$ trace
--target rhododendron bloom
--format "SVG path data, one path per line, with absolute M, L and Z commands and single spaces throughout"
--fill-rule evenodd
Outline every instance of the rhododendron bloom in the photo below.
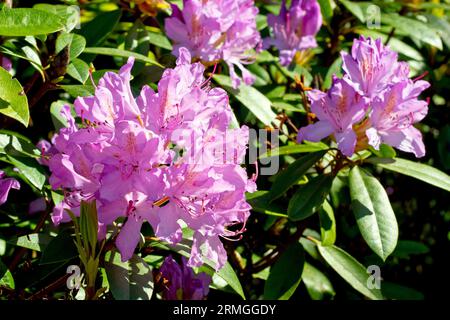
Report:
M 353 125 L 361 120 L 364 116 L 366 112 L 366 106 L 362 97 L 356 93 L 353 87 L 349 85 L 346 81 L 334 77 L 332 86 L 327 93 L 322 92 L 318 90 L 312 90 L 307 94 L 311 102 L 311 111 L 318 117 L 319 121 L 306 127 L 300 129 L 297 140 L 300 142 L 306 140 L 317 142 L 333 133 L 339 148 L 346 156 L 352 156 L 357 140 L 356 134 L 353 129 Z
M 352 55 L 342 53 L 343 61 L 343 66 L 345 73 L 343 79 L 333 78 L 332 88 L 326 93 L 316 90 L 310 91 L 308 95 L 311 101 L 311 111 L 317 115 L 319 121 L 300 130 L 298 136 L 298 142 L 305 140 L 318 141 L 334 133 L 338 147 L 344 155 L 351 156 L 355 151 L 356 146 L 358 151 L 371 146 L 378 150 L 382 142 L 406 152 L 412 152 L 417 157 L 422 157 L 425 153 L 425 148 L 420 131 L 412 125 L 422 120 L 426 115 L 428 102 L 417 99 L 422 91 L 429 87 L 429 83 L 421 80 L 413 81 L 408 78 L 409 68 L 407 63 L 397 61 L 397 54 L 382 44 L 381 39 L 374 40 L 362 38 L 355 40 L 352 49 Z
M 62 129 L 53 139 L 53 147 L 41 143 L 42 150 L 46 150 L 51 173 L 50 182 L 53 188 L 64 188 L 65 200 L 56 206 L 52 218 L 55 223 L 68 221 L 67 208 L 78 214 L 81 201 L 96 200 L 101 232 L 119 218 L 126 218 L 116 242 L 124 261 L 130 259 L 140 239 L 140 230 L 144 222 L 150 222 L 157 237 L 170 243 L 178 243 L 182 237 L 180 219 L 194 231 L 192 253 L 188 265 L 195 266 L 201 265 L 204 254 L 220 268 L 226 262 L 226 253 L 218 237 L 236 237 L 242 232 L 249 213 L 250 207 L 245 200 L 245 193 L 256 189 L 255 183 L 247 177 L 246 170 L 239 165 L 244 160 L 248 138 L 248 128 L 229 129 L 232 113 L 225 90 L 216 88 L 211 90 L 205 82 L 203 65 L 199 63 L 191 64 L 191 56 L 185 48 L 181 48 L 176 68 L 165 71 L 158 85 L 158 93 L 146 85 L 136 99 L 132 94 L 130 83 L 133 58 L 129 59 L 117 74 L 108 71 L 99 82 L 94 96 L 78 98 L 74 104 L 75 111 L 84 124 L 78 128 L 68 109 L 63 108 L 62 115 L 67 119 L 68 127 Z M 228 228 L 236 224 L 242 225 L 238 231 L 232 232 Z
M 290 64 L 297 51 L 302 51 L 311 48 L 317 47 L 317 43 L 315 37 L 322 24 L 322 18 L 319 3 L 315 0 L 292 0 L 289 10 L 286 6 L 286 0 L 283 0 L 280 12 L 278 16 L 271 14 L 268 15 L 268 25 L 273 29 L 273 38 L 268 38 L 264 39 L 264 46 L 267 48 L 273 45 L 280 51 L 280 63 L 285 66 Z
M 409 69 L 407 62 L 397 62 L 398 54 L 382 44 L 381 38 L 374 40 L 370 38 L 366 39 L 362 36 L 358 39 L 355 39 L 352 47 L 351 54 L 344 52 L 341 53 L 343 61 L 343 68 L 345 72 L 344 79 L 348 79 L 350 84 L 361 94 L 371 99 L 382 93 L 389 85 L 408 79 Z
M 372 104 L 372 111 L 370 115 L 370 123 L 371 127 L 366 132 L 369 139 L 369 144 L 378 150 L 381 143 L 385 143 L 406 152 L 413 152 L 417 158 L 425 155 L 425 148 L 420 131 L 413 126 L 413 124 L 420 121 L 426 116 L 428 109 L 428 103 L 417 99 L 421 92 L 429 87 L 429 83 L 425 81 L 419 81 L 415 82 L 409 81 L 404 81 L 394 85 L 386 91 L 383 97 L 375 99 Z
M 237 88 L 242 81 L 235 71 L 235 66 L 240 70 L 245 84 L 252 84 L 256 78 L 243 66 L 253 60 L 251 52 L 259 46 L 261 41 L 256 24 L 256 17 L 258 10 L 254 4 L 254 0 L 211 0 L 207 1 L 197 0 L 183 0 L 183 10 L 179 9 L 177 5 L 172 5 L 173 12 L 171 16 L 164 21 L 167 35 L 174 43 L 173 53 L 177 55 L 179 47 L 186 47 L 194 58 L 207 65 L 213 64 L 221 60 L 226 62 L 230 70 L 233 87 Z
M 12 189 L 16 189 L 16 190 L 20 189 L 20 185 L 18 181 L 16 179 L 12 178 L 6 178 L 5 175 L 4 171 L 0 170 L 0 205 L 4 204 L 7 200 L 8 195 L 10 190 Z
M 161 275 L 163 278 L 163 283 L 165 288 L 162 294 L 164 300 L 203 300 L 207 295 L 209 291 L 209 285 L 211 282 L 211 277 L 205 273 L 195 274 L 193 270 L 187 266 L 185 257 L 181 257 L 181 264 L 178 264 L 171 256 L 165 257 L 165 259 L 160 269 Z

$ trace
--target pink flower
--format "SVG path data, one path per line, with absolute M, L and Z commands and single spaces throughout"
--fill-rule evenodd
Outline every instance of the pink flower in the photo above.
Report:
M 107 73 L 99 82 L 93 97 L 77 98 L 74 105 L 76 113 L 84 123 L 78 128 L 68 110 L 63 111 L 68 123 L 53 140 L 54 145 L 48 161 L 52 175 L 49 180 L 53 188 L 64 188 L 65 200 L 56 206 L 53 216 L 54 223 L 67 221 L 66 209 L 71 209 L 76 215 L 81 201 L 96 200 L 100 223 L 103 229 L 119 218 L 125 218 L 116 242 L 124 261 L 130 259 L 139 241 L 141 226 L 148 221 L 160 239 L 170 243 L 178 243 L 182 238 L 180 219 L 194 231 L 194 243 L 189 265 L 198 267 L 203 261 L 201 252 L 204 245 L 206 256 L 220 268 L 225 262 L 227 257 L 219 238 L 239 236 L 248 217 L 250 208 L 245 199 L 245 192 L 255 190 L 254 182 L 247 177 L 245 170 L 240 165 L 244 158 L 248 141 L 248 128 L 229 129 L 232 113 L 225 90 L 208 88 L 203 76 L 204 66 L 198 63 L 191 64 L 190 53 L 181 47 L 176 67 L 165 71 L 158 85 L 158 93 L 146 86 L 136 99 L 131 93 L 130 82 L 133 59 L 120 69 L 119 74 Z M 231 232 L 227 228 L 236 224 L 241 224 L 240 232 Z
M 292 0 L 289 10 L 286 7 L 286 0 L 283 0 L 279 16 L 268 14 L 268 25 L 273 29 L 273 38 L 268 38 L 264 39 L 264 46 L 268 48 L 273 45 L 280 51 L 280 63 L 285 66 L 290 64 L 297 51 L 302 51 L 311 48 L 317 47 L 317 43 L 315 37 L 322 24 L 322 18 L 319 3 L 315 0 Z
M 334 77 L 332 86 L 327 93 L 322 92 L 318 90 L 313 90 L 307 94 L 311 102 L 311 111 L 317 115 L 319 121 L 306 127 L 300 129 L 297 140 L 299 142 L 306 140 L 317 142 L 326 137 L 333 134 L 340 150 L 347 156 L 351 156 L 354 152 L 355 146 L 357 141 L 357 137 L 352 126 L 362 120 L 366 112 L 366 105 L 363 99 L 346 81 Z
M 229 67 L 233 85 L 236 89 L 242 81 L 235 71 L 235 66 L 240 70 L 245 84 L 252 84 L 256 78 L 242 65 L 250 63 L 253 58 L 249 52 L 259 46 L 261 41 L 259 33 L 256 27 L 256 16 L 258 12 L 253 0 L 211 0 L 207 1 L 197 0 L 183 0 L 183 10 L 179 9 L 177 5 L 172 5 L 173 12 L 171 17 L 165 19 L 165 25 L 167 36 L 174 41 L 174 54 L 178 54 L 179 48 L 186 47 L 195 59 L 199 60 L 206 64 L 213 64 L 220 60 L 225 61 Z
M 355 39 L 351 51 L 351 55 L 345 52 L 341 52 L 343 63 L 343 68 L 345 72 L 345 79 L 362 95 L 370 99 L 382 94 L 385 89 L 390 85 L 404 80 L 408 78 L 409 71 L 409 67 L 406 62 L 397 62 L 398 54 L 387 47 L 383 45 L 381 38 L 375 40 L 361 36 L 359 39 Z
M 425 148 L 420 131 L 412 125 L 420 121 L 426 116 L 428 102 L 418 100 L 420 93 L 431 85 L 425 81 L 413 81 L 408 78 L 409 68 L 407 63 L 397 61 L 397 54 L 382 44 L 381 39 L 373 40 L 362 37 L 354 42 L 351 56 L 342 52 L 344 63 L 343 67 L 345 72 L 343 79 L 333 78 L 332 88 L 326 93 L 314 90 L 308 94 L 311 101 L 311 110 L 316 114 L 320 121 L 299 130 L 298 142 L 305 140 L 318 141 L 333 134 L 340 149 L 344 155 L 351 156 L 356 151 L 363 150 L 370 145 L 378 150 L 382 142 L 406 152 L 412 152 L 418 157 L 422 157 L 425 153 Z
M 369 142 L 375 149 L 379 149 L 380 143 L 385 143 L 406 152 L 413 152 L 417 158 L 425 155 L 425 147 L 422 140 L 422 133 L 412 125 L 422 120 L 426 115 L 428 111 L 428 102 L 418 100 L 418 97 L 422 91 L 428 88 L 431 85 L 425 81 L 419 81 L 415 82 L 408 80 L 402 82 L 395 84 L 385 91 L 383 96 L 374 100 L 372 104 L 372 110 L 370 114 L 370 121 L 371 127 L 366 132 Z
M 12 178 L 6 178 L 5 175 L 4 171 L 0 170 L 0 205 L 3 205 L 7 200 L 8 195 L 10 190 L 13 189 L 19 190 L 20 189 L 20 185 L 18 181 L 16 179 Z

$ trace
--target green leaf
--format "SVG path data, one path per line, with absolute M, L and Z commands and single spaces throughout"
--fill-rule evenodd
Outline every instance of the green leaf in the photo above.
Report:
M 75 98 L 80 97 L 92 96 L 95 92 L 95 89 L 93 85 L 61 85 L 60 88 L 67 92 L 69 95 Z
M 322 245 L 325 246 L 334 245 L 336 238 L 336 223 L 334 214 L 333 209 L 329 203 L 329 202 L 325 200 L 322 206 L 319 211 L 320 226 L 321 230 L 321 235 Z
M 21 85 L 17 79 L 12 79 L 11 75 L 4 69 L 0 66 L 0 113 L 19 121 L 24 125 L 28 127 L 29 118 L 29 114 L 28 101 L 26 96 Z M 1 16 L 1 10 L 0 13 Z
M 411 38 L 416 39 L 442 50 L 443 48 L 442 42 L 438 32 L 428 25 L 418 20 L 392 13 L 382 14 L 382 23 L 387 24 L 395 28 L 399 31 L 409 35 Z
M 89 66 L 87 63 L 80 59 L 73 59 L 71 63 L 68 65 L 67 70 L 67 74 L 68 74 L 75 79 L 82 83 L 85 83 L 89 76 Z
M 41 252 L 44 250 L 53 238 L 49 235 L 41 233 L 33 233 L 31 234 L 30 234 L 18 237 L 10 238 L 12 239 L 7 240 L 7 243 L 17 246 L 22 247 L 36 251 Z
M 105 262 L 104 264 L 111 292 L 116 300 L 150 300 L 152 296 L 154 287 L 152 268 L 141 258 L 134 254 L 131 259 L 125 262 L 121 262 L 121 254 L 117 251 L 108 251 L 105 255 Z
M 288 300 L 294 293 L 300 283 L 304 266 L 305 260 L 303 246 L 299 243 L 294 243 L 287 248 L 271 268 L 269 276 L 265 284 L 264 291 L 264 298 L 270 300 Z
M 367 22 L 366 21 L 366 17 L 367 7 L 371 4 L 367 2 L 359 2 L 344 0 L 340 0 L 340 2 L 344 5 L 346 9 L 350 12 L 363 23 Z
M 65 229 L 67 230 L 60 231 L 57 237 L 53 238 L 48 244 L 45 249 L 42 253 L 41 258 L 39 264 L 44 265 L 63 262 L 68 261 L 74 258 L 78 257 L 78 252 L 76 247 L 74 243 L 74 239 L 71 235 L 70 229 Z
M 86 240 L 90 247 L 90 251 L 92 256 L 95 254 L 98 235 L 98 217 L 96 205 L 96 201 L 94 200 L 90 202 L 81 201 L 80 210 L 80 230 L 82 237 Z M 88 249 L 86 245 L 85 247 L 86 251 Z
M 79 33 L 81 35 L 86 39 L 86 46 L 97 46 L 102 44 L 113 30 L 116 26 L 121 16 L 121 10 L 114 10 L 116 11 L 105 12 L 98 15 L 92 20 L 84 25 L 82 27 Z
M 304 176 L 307 171 L 319 160 L 323 157 L 326 151 L 319 151 L 309 154 L 298 159 L 287 167 L 287 168 L 277 175 L 272 185 L 269 196 L 272 201 L 281 196 L 291 187 Z
M 319 270 L 307 262 L 305 262 L 303 271 L 302 275 L 302 279 L 310 296 L 312 300 L 320 300 L 331 299 L 335 294 L 334 288 L 328 278 Z
M 33 159 L 22 157 L 17 156 L 13 156 L 8 154 L 7 157 L 8 161 L 16 167 L 19 171 L 19 172 L 25 179 L 27 181 L 38 189 L 42 190 L 46 179 L 45 172 L 41 166 Z
M 321 8 L 321 12 L 323 17 L 326 21 L 330 21 L 333 15 L 333 7 L 332 0 L 318 0 L 319 4 Z
M 379 300 L 384 299 L 380 289 L 372 288 L 371 290 L 368 284 L 371 278 L 365 267 L 345 251 L 335 246 L 327 246 L 317 245 L 320 254 L 329 265 L 346 281 L 356 290 L 372 300 Z
M 161 48 L 169 50 L 172 50 L 172 45 L 168 39 L 165 35 L 165 34 L 160 31 L 158 32 L 152 31 L 154 30 L 149 30 L 149 42 L 154 45 Z
M 25 55 L 29 60 L 33 66 L 34 67 L 38 70 L 42 70 L 42 63 L 39 55 L 37 51 L 36 53 L 36 49 L 31 46 L 24 46 L 21 48 Z
M 371 249 L 384 261 L 394 250 L 396 246 L 398 238 L 398 225 L 388 197 L 383 187 L 377 179 L 356 166 L 350 171 L 349 178 L 349 185 L 352 202 L 352 209 L 357 221 L 357 223 L 363 237 Z
M 0 36 L 25 36 L 47 34 L 56 32 L 61 30 L 65 27 L 57 15 L 44 11 L 28 8 L 16 8 L 14 9 L 6 9 L 0 10 Z
M 424 295 L 420 292 L 411 288 L 407 287 L 397 284 L 389 282 L 383 281 L 381 287 L 382 292 L 385 297 L 389 299 L 402 300 L 424 300 Z
M 310 180 L 309 182 L 300 186 L 289 202 L 288 209 L 288 215 L 291 220 L 296 221 L 305 219 L 312 215 L 320 209 L 330 191 L 333 179 L 333 177 L 329 175 L 318 175 Z
M 256 89 L 250 86 L 242 85 L 237 89 L 232 88 L 231 81 L 230 77 L 223 75 L 219 75 L 217 74 L 212 77 L 217 83 L 232 95 L 246 107 L 253 114 L 265 125 L 269 126 L 273 123 L 277 123 L 276 116 L 275 112 L 271 108 L 271 103 L 269 99 Z
M 33 157 L 35 158 L 40 156 L 40 152 L 30 140 L 26 137 L 16 132 L 11 131 L 7 130 L 0 130 L 0 153 L 8 154 L 12 156 L 18 156 Z
M 2 261 L 0 259 L 0 290 L 2 286 L 3 287 L 8 287 L 12 289 L 15 289 L 15 284 L 14 279 L 11 273 L 8 268 L 4 265 Z
M 76 58 L 82 53 L 86 46 L 86 41 L 84 37 L 80 35 L 71 33 L 63 33 L 58 36 L 56 42 L 55 49 L 57 54 L 62 51 L 65 47 L 70 46 L 69 53 L 71 61 Z
M 243 289 L 238 277 L 229 262 L 226 262 L 225 264 L 220 270 L 216 271 L 216 275 L 217 275 L 225 281 L 235 292 L 245 300 L 245 297 Z M 208 263 L 211 264 L 211 262 Z
M 72 31 L 80 22 L 80 12 L 78 6 L 72 6 L 60 5 L 40 3 L 33 6 L 33 8 L 39 10 L 48 12 L 60 18 L 65 27 L 65 31 L 68 32 Z
M 383 158 L 371 158 L 366 161 L 373 164 L 374 164 L 384 169 L 392 171 L 406 175 L 420 180 L 432 185 L 443 189 L 450 192 L 450 176 L 443 172 L 437 169 L 427 165 L 407 160 L 400 158 L 389 159 Z
M 379 150 L 377 150 L 372 147 L 370 149 L 371 152 L 374 153 L 377 157 L 384 158 L 393 158 L 396 156 L 396 152 L 394 148 L 390 146 L 385 144 L 381 144 Z
M 114 48 L 98 47 L 89 47 L 84 49 L 83 53 L 87 53 L 101 55 L 106 55 L 125 58 L 134 57 L 136 60 L 163 68 L 163 66 L 153 59 L 151 58 L 138 53 L 133 52 Z
M 289 217 L 285 213 L 285 209 L 279 205 L 274 203 L 270 203 L 270 198 L 268 197 L 269 191 L 263 190 L 259 190 L 252 193 L 247 193 L 246 196 L 247 201 L 252 207 L 252 211 L 263 213 L 272 216 L 287 218 Z
M 414 241 L 400 240 L 398 243 L 396 248 L 392 254 L 392 256 L 393 256 L 401 258 L 407 258 L 411 255 L 416 255 L 425 254 L 429 252 L 429 247 L 424 244 L 420 242 Z
M 269 150 L 265 153 L 259 156 L 260 159 L 268 158 L 271 157 L 287 155 L 303 153 L 308 153 L 330 149 L 326 144 L 319 142 L 320 143 L 297 144 L 285 146 L 280 147 Z

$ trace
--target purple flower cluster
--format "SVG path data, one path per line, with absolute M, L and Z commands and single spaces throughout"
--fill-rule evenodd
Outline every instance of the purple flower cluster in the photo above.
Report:
M 126 218 L 115 243 L 125 260 L 129 260 L 139 242 L 141 225 L 146 221 L 151 224 L 157 237 L 170 243 L 178 243 L 182 237 L 181 221 L 194 231 L 193 244 L 189 265 L 198 266 L 202 264 L 202 254 L 215 262 L 218 269 L 226 262 L 227 256 L 219 237 L 236 237 L 243 231 L 251 208 L 245 199 L 245 193 L 256 190 L 256 185 L 240 164 L 244 161 L 248 140 L 248 128 L 229 129 L 232 113 L 226 92 L 218 88 L 210 88 L 203 75 L 205 67 L 199 63 L 192 64 L 188 49 L 180 48 L 176 67 L 165 71 L 158 85 L 158 93 L 146 85 L 136 99 L 130 88 L 131 71 L 134 61 L 131 57 L 118 73 L 107 72 L 99 82 L 94 96 L 79 98 L 74 103 L 76 113 L 81 119 L 82 125 L 78 127 L 68 107 L 61 111 L 68 121 L 68 127 L 62 129 L 53 139 L 53 146 L 40 143 L 52 174 L 49 180 L 53 188 L 63 188 L 65 194 L 64 201 L 56 206 L 52 219 L 56 223 L 70 220 L 65 209 L 78 213 L 81 200 L 89 201 L 95 198 L 98 208 L 100 233 L 104 235 L 105 227 L 121 217 Z
M 254 0 L 183 0 L 183 10 L 179 9 L 177 5 L 172 5 L 173 15 L 165 20 L 165 27 L 167 35 L 174 43 L 174 54 L 178 54 L 179 47 L 185 47 L 190 51 L 193 58 L 199 60 L 206 65 L 210 65 L 222 60 L 229 66 L 233 87 L 237 88 L 241 82 L 240 77 L 236 74 L 235 67 L 240 69 L 245 84 L 252 84 L 256 78 L 243 66 L 253 60 L 251 51 L 258 48 L 262 42 L 256 24 L 256 17 L 258 10 L 254 4 Z
M 11 189 L 16 189 L 16 190 L 20 189 L 20 185 L 18 181 L 16 179 L 12 178 L 7 178 L 6 179 L 5 174 L 1 169 L 0 172 L 0 205 L 4 204 L 7 200 L 7 198 Z
M 207 295 L 209 291 L 209 285 L 211 282 L 211 277 L 205 273 L 195 274 L 192 268 L 188 267 L 185 258 L 181 256 L 181 265 L 176 262 L 170 255 L 164 261 L 160 269 L 161 275 L 167 282 L 165 285 L 165 289 L 163 292 L 163 300 L 203 300 Z
M 342 52 L 344 75 L 342 79 L 334 78 L 330 90 L 326 93 L 313 89 L 308 95 L 311 102 L 311 110 L 320 121 L 299 130 L 298 142 L 305 140 L 318 141 L 332 134 L 336 141 L 339 149 L 347 156 L 370 145 L 378 150 L 382 143 L 390 145 L 406 152 L 413 152 L 417 158 L 425 155 L 425 148 L 420 131 L 412 125 L 424 119 L 428 111 L 428 102 L 418 99 L 420 94 L 431 85 L 427 81 L 419 80 L 410 80 L 409 75 L 409 67 L 407 63 L 398 61 L 397 53 L 382 44 L 381 39 L 374 40 L 362 38 L 355 40 L 350 54 Z
M 268 25 L 273 29 L 273 38 L 268 38 L 264 39 L 264 46 L 267 48 L 274 46 L 280 51 L 280 63 L 285 66 L 290 64 L 296 53 L 307 49 L 317 47 L 315 36 L 319 30 L 322 24 L 322 18 L 319 3 L 315 0 L 292 0 L 289 11 L 286 6 L 286 0 L 283 0 L 280 12 L 278 16 L 272 14 L 268 15 Z

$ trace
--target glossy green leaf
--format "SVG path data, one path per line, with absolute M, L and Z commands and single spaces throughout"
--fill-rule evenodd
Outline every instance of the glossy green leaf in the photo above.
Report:
M 44 250 L 53 238 L 50 235 L 42 233 L 34 233 L 26 235 L 12 238 L 7 240 L 7 243 L 17 246 L 22 247 L 36 251 L 41 252 Z
M 68 261 L 79 256 L 76 247 L 74 243 L 74 239 L 71 235 L 70 230 L 66 229 L 67 230 L 60 231 L 58 235 L 49 242 L 43 251 L 41 257 L 39 264 L 42 265 L 57 263 Z
M 78 57 L 83 51 L 86 46 L 86 41 L 84 37 L 80 35 L 71 33 L 63 33 L 58 36 L 58 37 L 56 41 L 55 50 L 57 54 L 63 50 L 66 46 L 70 46 L 69 48 L 70 56 L 70 60 L 72 60 Z
M 31 184 L 40 190 L 43 188 L 46 179 L 45 171 L 41 166 L 36 160 L 24 157 L 14 156 L 8 154 L 7 157 L 8 161 L 12 164 L 18 169 L 20 174 Z
M 23 36 L 47 34 L 56 32 L 63 29 L 65 27 L 57 15 L 45 11 L 29 8 L 15 8 L 13 9 L 8 9 L 0 10 L 0 36 Z
M 316 162 L 322 158 L 326 151 L 318 151 L 313 153 L 309 154 L 298 159 L 277 175 L 272 185 L 269 196 L 271 200 L 273 200 L 281 196 L 291 187 L 301 179 L 305 174 Z
M 133 57 L 138 61 L 140 61 L 146 63 L 150 65 L 154 65 L 158 66 L 162 68 L 163 66 L 153 59 L 151 58 L 138 53 L 133 52 L 119 49 L 115 48 L 97 47 L 86 47 L 83 52 L 86 53 L 100 55 L 106 55 L 125 58 Z
M 392 159 L 380 158 L 371 158 L 366 161 L 378 166 L 387 170 L 393 171 L 399 173 L 418 179 L 434 186 L 438 187 L 450 192 L 450 176 L 443 172 L 437 169 L 427 165 L 420 163 L 412 161 L 399 158 Z
M 326 21 L 330 21 L 333 15 L 333 0 L 318 0 L 318 2 L 321 8 L 321 12 L 323 17 Z
M 407 34 L 411 37 L 424 42 L 441 50 L 443 49 L 442 41 L 437 31 L 425 23 L 415 19 L 407 17 L 392 13 L 387 14 L 382 14 L 382 23 L 387 24 L 395 28 L 399 31 L 403 32 Z
M 322 206 L 319 211 L 319 215 L 321 234 L 321 239 L 322 245 L 326 246 L 335 244 L 336 238 L 336 223 L 334 214 L 333 209 L 329 203 L 329 202 L 325 200 Z
M 12 79 L 11 75 L 4 69 L 0 66 L 0 113 L 12 118 L 22 123 L 23 125 L 28 126 L 29 118 L 29 114 L 28 101 L 26 96 L 21 85 L 17 79 Z M 0 13 L 1 16 L 1 10 Z
M 271 157 L 287 155 L 303 153 L 308 153 L 330 149 L 326 144 L 319 142 L 320 143 L 302 144 L 298 144 L 290 145 L 272 149 L 259 156 L 260 159 Z
M 112 31 L 113 31 L 121 17 L 121 10 L 116 10 L 112 11 L 101 13 L 94 18 L 94 19 L 83 25 L 79 33 L 81 35 L 86 39 L 86 46 L 97 46 L 102 44 Z
M 322 300 L 331 299 L 335 294 L 332 284 L 325 274 L 307 262 L 305 262 L 303 271 L 302 275 L 302 279 L 310 296 L 312 300 Z
M 79 7 L 75 6 L 60 5 L 40 3 L 33 6 L 33 8 L 50 13 L 54 14 L 55 16 L 59 17 L 65 28 L 65 31 L 68 32 L 72 31 L 76 27 L 77 27 L 80 22 L 80 14 Z
M 384 299 L 380 289 L 372 288 L 368 285 L 370 282 L 370 276 L 365 267 L 345 251 L 335 246 L 325 246 L 317 245 L 320 254 L 327 263 L 346 281 L 356 290 L 372 300 L 379 300 Z
M 429 247 L 424 244 L 420 242 L 407 240 L 400 240 L 398 243 L 396 248 L 392 254 L 392 256 L 394 256 L 400 258 L 407 258 L 412 255 L 416 255 L 425 254 L 429 252 Z
M 238 100 L 265 125 L 269 126 L 273 123 L 277 123 L 276 116 L 271 107 L 271 103 L 269 99 L 256 89 L 250 86 L 245 85 L 241 85 L 238 89 L 233 89 L 231 84 L 231 80 L 228 76 L 215 74 L 213 77 L 215 81 Z
M 382 292 L 385 297 L 389 299 L 400 300 L 424 300 L 424 295 L 420 292 L 414 289 L 407 287 L 394 283 L 383 281 L 381 287 Z
M 385 190 L 378 180 L 356 166 L 350 171 L 349 180 L 350 193 L 352 201 L 352 209 L 357 221 L 358 226 L 363 237 L 369 246 L 381 259 L 385 260 L 394 250 L 396 246 L 398 238 L 398 225 L 388 197 Z
M 7 287 L 11 289 L 15 289 L 15 284 L 14 279 L 11 273 L 7 267 L 8 266 L 4 265 L 2 261 L 0 259 L 0 291 L 2 287 Z
M 288 215 L 291 220 L 296 221 L 302 220 L 307 218 L 316 212 L 320 209 L 330 191 L 333 179 L 333 177 L 329 175 L 320 175 L 313 178 L 307 183 L 300 186 L 289 202 L 288 209 Z
M 286 248 L 286 249 L 271 268 L 269 276 L 265 284 L 264 291 L 264 298 L 270 300 L 288 300 L 294 293 L 300 283 L 304 266 L 305 260 L 303 246 L 299 243 L 295 243 Z
M 8 154 L 12 156 L 19 156 L 32 157 L 36 158 L 40 156 L 40 152 L 30 140 L 26 137 L 16 132 L 7 130 L 0 130 L 0 153 Z
M 80 59 L 73 59 L 71 63 L 68 65 L 67 70 L 67 74 L 82 83 L 85 83 L 89 76 L 89 66 L 87 63 Z
M 121 254 L 117 251 L 108 251 L 105 255 L 105 262 L 104 264 L 110 289 L 113 295 L 116 300 L 150 300 L 153 294 L 154 285 L 152 269 L 143 259 L 136 255 L 133 255 L 131 259 L 125 262 L 121 262 Z
M 69 95 L 75 98 L 80 97 L 92 96 L 95 92 L 95 90 L 94 86 L 90 85 L 61 85 L 60 88 L 67 92 Z

